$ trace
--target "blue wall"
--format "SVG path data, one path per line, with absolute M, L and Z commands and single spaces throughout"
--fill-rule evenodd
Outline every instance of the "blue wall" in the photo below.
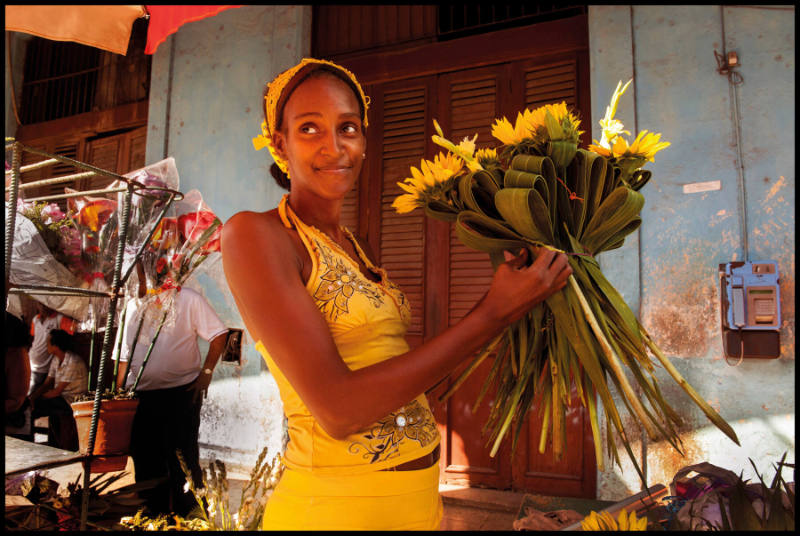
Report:
M 642 191 L 646 198 L 641 229 L 621 250 L 601 255 L 600 264 L 645 326 L 689 383 L 734 427 L 742 445 L 738 447 L 717 430 L 665 373 L 657 375 L 665 394 L 687 421 L 680 431 L 687 458 L 680 458 L 668 444 L 644 441 L 650 482 L 668 483 L 678 468 L 704 460 L 754 477 L 748 456 L 771 478 L 774 464 L 786 450 L 794 462 L 795 322 L 795 262 L 794 9 L 787 6 L 593 6 L 589 7 L 593 138 L 600 139 L 599 120 L 618 81 L 635 80 L 621 101 L 618 116 L 632 133 L 646 129 L 662 133 L 662 139 L 673 143 L 646 166 L 654 175 Z M 747 227 L 748 260 L 777 260 L 781 274 L 781 358 L 776 360 L 746 359 L 736 367 L 724 361 L 720 323 L 718 264 L 745 259 L 743 228 Z M 640 488 L 634 471 L 623 461 L 624 472 L 618 468 L 598 474 L 598 496 L 615 499 Z M 738 54 L 743 82 L 733 91 L 726 77 L 718 73 L 714 51 L 723 52 L 723 47 Z M 719 188 L 691 194 L 692 184 L 719 181 Z M 738 115 L 742 139 L 738 147 L 734 116 Z
M 282 193 L 269 175 L 268 169 L 272 161 L 268 151 L 255 152 L 250 138 L 259 133 L 262 119 L 262 93 L 265 83 L 310 53 L 310 6 L 271 6 L 248 6 L 224 11 L 215 17 L 187 24 L 161 44 L 153 58 L 149 110 L 146 162 L 151 163 L 168 156 L 174 157 L 180 176 L 180 189 L 185 192 L 197 187 L 206 202 L 224 222 L 235 213 L 242 210 L 264 211 L 276 207 Z M 202 411 L 200 436 L 201 456 L 216 457 L 249 470 L 262 447 L 269 446 L 270 457 L 278 452 L 283 437 L 282 408 L 276 386 L 249 338 L 245 336 L 241 367 L 219 364 Z M 225 282 L 221 261 L 217 261 L 197 277 L 198 285 L 227 326 L 242 328 L 243 324 Z

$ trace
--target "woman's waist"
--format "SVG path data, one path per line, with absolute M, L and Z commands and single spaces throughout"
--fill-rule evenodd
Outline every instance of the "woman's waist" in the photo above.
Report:
M 348 472 L 353 473 L 389 469 L 423 457 L 431 453 L 439 443 L 440 439 L 435 419 L 423 394 L 414 400 L 362 430 L 343 439 L 336 439 L 329 435 L 310 414 L 294 413 L 287 411 L 289 439 L 285 455 L 286 465 L 293 465 L 300 469 L 317 471 Z M 408 469 L 423 468 L 415 465 Z

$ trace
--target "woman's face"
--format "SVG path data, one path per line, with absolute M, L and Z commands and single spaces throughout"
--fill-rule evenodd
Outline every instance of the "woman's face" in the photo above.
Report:
M 342 198 L 353 186 L 361 170 L 366 143 L 357 98 L 347 84 L 333 76 L 324 75 L 309 78 L 296 88 L 284 105 L 282 130 L 275 134 L 276 147 L 287 162 L 293 191 L 299 188 L 306 189 L 325 199 Z

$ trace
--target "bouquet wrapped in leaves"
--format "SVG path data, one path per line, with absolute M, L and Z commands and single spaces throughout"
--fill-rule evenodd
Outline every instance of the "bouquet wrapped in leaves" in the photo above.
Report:
M 560 458 L 565 448 L 565 414 L 573 389 L 589 413 L 598 467 L 603 470 L 597 395 L 608 422 L 606 441 L 615 461 L 619 463 L 614 430 L 643 480 L 610 388 L 613 383 L 625 406 L 653 440 L 666 439 L 681 453 L 681 441 L 676 430 L 682 419 L 660 393 L 651 354 L 721 431 L 738 444 L 735 432 L 684 379 L 650 337 L 616 289 L 607 281 L 596 259 L 599 253 L 621 247 L 626 237 L 640 226 L 644 197 L 639 191 L 652 175 L 641 167 L 669 143 L 660 141 L 660 134 L 641 132 L 630 145 L 624 136 L 623 124 L 614 118 L 617 102 L 629 84 L 619 84 L 601 122 L 603 136 L 586 150 L 578 147 L 579 122 L 563 102 L 521 112 L 513 125 L 505 118 L 497 119 L 491 133 L 503 144 L 497 149 L 475 149 L 476 136 L 455 144 L 445 138 L 437 122 L 433 141 L 447 150 L 411 169 L 412 176 L 397 184 L 406 192 L 392 203 L 399 214 L 423 207 L 427 216 L 453 223 L 458 238 L 468 247 L 488 253 L 494 268 L 504 261 L 503 251 L 527 248 L 534 259 L 541 247 L 566 253 L 573 271 L 566 287 L 537 306 L 485 347 L 439 400 L 445 400 L 486 357 L 496 350 L 496 357 L 477 400 L 476 408 L 491 386 L 496 386 L 493 406 L 484 430 L 490 430 L 491 457 L 516 422 L 512 453 L 517 442 L 524 418 L 538 394 L 543 402 L 535 409 L 543 414 L 539 450 L 543 453 L 550 436 L 555 457 Z M 642 396 L 637 395 L 625 371 L 631 372 Z

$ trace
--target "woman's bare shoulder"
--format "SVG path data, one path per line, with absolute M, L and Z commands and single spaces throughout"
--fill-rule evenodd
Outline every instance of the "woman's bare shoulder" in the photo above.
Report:
M 227 220 L 223 226 L 222 235 L 223 249 L 225 243 L 233 244 L 252 245 L 255 239 L 259 244 L 281 242 L 281 237 L 286 236 L 276 208 L 265 212 L 243 211 L 236 213 Z

